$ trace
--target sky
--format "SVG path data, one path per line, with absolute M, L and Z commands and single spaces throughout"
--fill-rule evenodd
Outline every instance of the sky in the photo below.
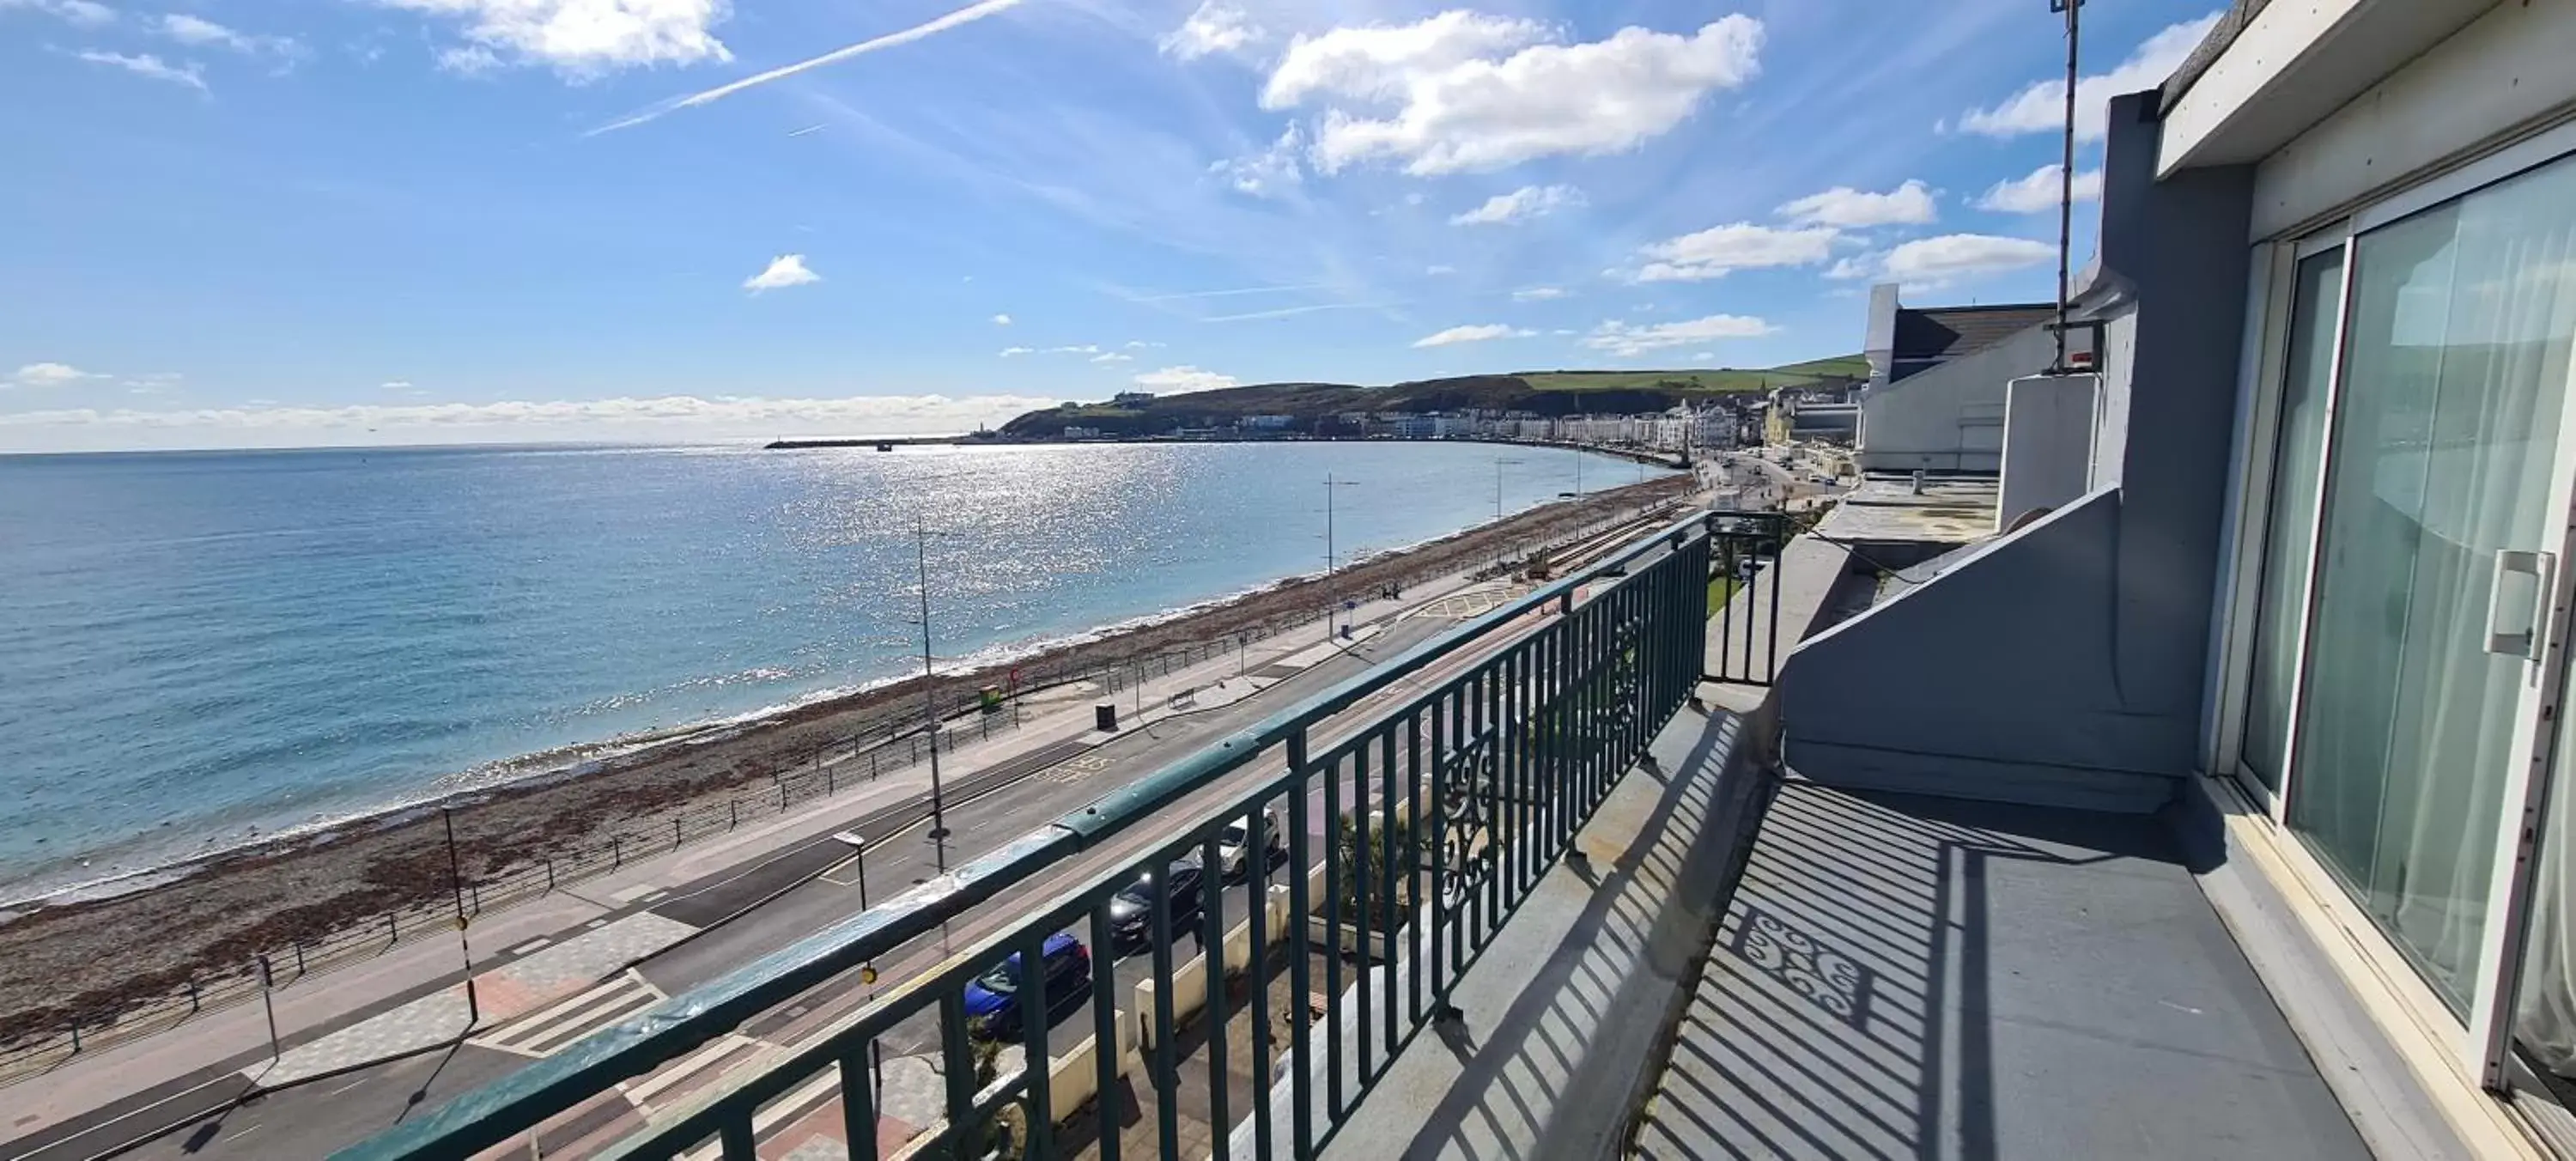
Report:
M 347 0 L 0 0 L 0 428 L 0 452 L 566 439 L 679 440 L 960 431 L 1064 400 L 1287 380 L 1365 383 L 1552 368 L 1764 366 L 1858 351 L 1869 285 L 1893 280 L 1914 305 L 2051 299 L 2064 40 L 2043 0 L 1483 0 L 1472 7 L 1379 0 Z M 2096 197 L 2104 102 L 2169 74 L 2214 19 L 2215 0 L 2097 0 L 2086 7 L 2078 192 Z M 2081 206 L 2076 262 L 2091 251 L 2092 206 Z

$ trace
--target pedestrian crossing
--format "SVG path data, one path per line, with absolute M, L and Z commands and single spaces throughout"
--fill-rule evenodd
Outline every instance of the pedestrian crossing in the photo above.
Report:
M 591 1033 L 638 1012 L 665 998 L 664 994 L 631 969 L 589 989 L 471 1039 L 469 1043 L 531 1057 L 546 1057 Z

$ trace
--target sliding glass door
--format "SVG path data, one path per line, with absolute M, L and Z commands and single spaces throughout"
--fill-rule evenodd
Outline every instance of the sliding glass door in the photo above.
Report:
M 2576 435 L 2566 414 L 2576 397 L 2576 158 L 2538 153 L 2514 170 L 2503 156 L 2454 176 L 2450 191 L 2421 189 L 2361 212 L 2341 236 L 2303 244 L 2273 360 L 2280 393 L 2253 578 L 2241 623 L 2247 637 L 2235 768 L 2269 794 L 2284 823 L 2463 1024 L 2463 1065 L 2497 1085 L 2509 1041 L 2527 1064 L 2576 1095 L 2576 774 L 2551 801 L 2552 767 L 2576 769 L 2576 734 L 2559 739 L 2571 586 L 2560 574 L 2576 521 Z

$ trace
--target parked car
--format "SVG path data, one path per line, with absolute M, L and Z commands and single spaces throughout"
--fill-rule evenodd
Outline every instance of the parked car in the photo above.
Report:
M 1244 879 L 1253 866 L 1250 856 L 1250 817 L 1246 816 L 1232 821 L 1219 839 L 1218 850 L 1221 876 L 1228 882 L 1238 882 Z M 1260 866 L 1265 871 L 1276 868 L 1286 861 L 1288 853 L 1283 826 L 1274 811 L 1266 816 L 1264 838 L 1266 850 Z
M 1013 1041 L 1023 1034 L 1022 955 L 1016 952 L 967 985 L 963 998 L 971 1032 L 988 1039 Z M 1079 1009 L 1090 994 L 1091 953 L 1073 934 L 1059 932 L 1046 940 L 1042 950 L 1044 992 L 1049 1026 Z
M 1142 876 L 1115 895 L 1109 903 L 1113 949 L 1121 955 L 1143 950 L 1151 945 L 1154 886 L 1150 876 Z M 1175 939 L 1185 932 L 1194 931 L 1202 910 L 1204 871 L 1196 862 L 1178 862 L 1167 868 L 1165 879 L 1171 933 Z

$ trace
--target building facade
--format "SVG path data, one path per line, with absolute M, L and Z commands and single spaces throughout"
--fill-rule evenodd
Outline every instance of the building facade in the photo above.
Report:
M 1953 546 L 1863 613 L 1806 642 L 1783 673 L 1784 756 L 1802 774 L 1843 784 L 2180 815 L 2206 845 L 2209 896 L 2380 1156 L 2576 1155 L 2576 738 L 2565 728 L 2576 540 L 2576 3 L 2334 0 L 2311 5 L 2237 3 L 2175 79 L 2111 104 L 2099 256 L 2083 278 L 2075 321 L 2100 354 L 2098 375 L 1991 382 L 2003 420 L 2051 435 L 1995 453 L 2007 482 L 2024 450 L 2074 474 L 2063 495 L 2000 519 L 2006 533 Z M 1942 657 L 1941 681 L 1922 681 L 1923 657 Z

